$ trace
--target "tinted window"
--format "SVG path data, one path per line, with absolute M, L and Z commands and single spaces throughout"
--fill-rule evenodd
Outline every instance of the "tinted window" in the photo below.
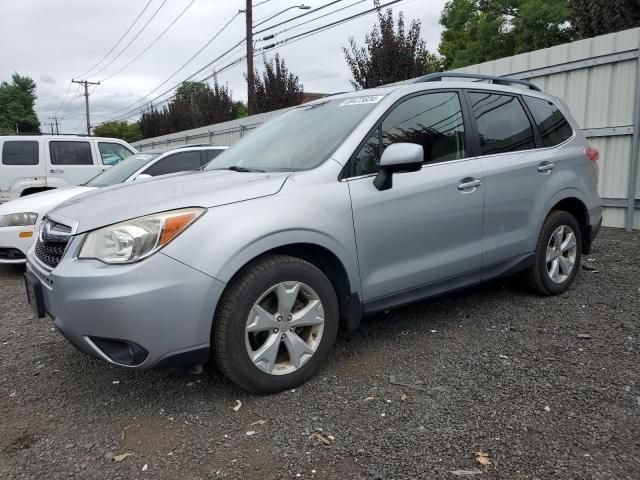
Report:
M 524 100 L 532 114 L 536 123 L 544 145 L 546 147 L 558 145 L 572 136 L 573 132 L 571 126 L 561 112 L 552 102 L 542 99 L 527 96 L 523 96 Z
M 115 165 L 134 153 L 122 145 L 117 143 L 105 142 L 98 142 L 99 149 L 103 165 Z
M 51 162 L 54 165 L 93 165 L 93 161 L 90 144 L 89 142 L 67 141 L 51 141 L 49 145 Z
M 422 95 L 410 98 L 400 104 L 389 113 L 375 133 L 370 137 L 354 159 L 354 176 L 377 172 L 381 155 L 385 148 L 394 143 L 407 142 L 422 145 L 424 152 L 424 163 L 434 163 L 465 158 L 465 137 L 462 113 L 458 94 L 450 92 L 441 92 Z
M 3 146 L 2 155 L 2 163 L 5 165 L 38 165 L 39 161 L 39 145 L 37 141 L 6 141 Z
M 481 152 L 485 155 L 531 149 L 535 147 L 534 137 L 531 125 L 527 116 L 517 97 L 511 96 L 474 92 L 470 94 L 474 114 L 476 118 L 480 137 Z
M 217 150 L 207 150 L 205 151 L 206 155 L 206 163 L 208 163 L 215 158 L 221 153 L 225 150 L 215 149 Z
M 182 152 L 173 154 L 160 160 L 142 173 L 155 176 L 178 172 L 194 170 L 201 167 L 199 151 L 190 151 L 188 152 Z

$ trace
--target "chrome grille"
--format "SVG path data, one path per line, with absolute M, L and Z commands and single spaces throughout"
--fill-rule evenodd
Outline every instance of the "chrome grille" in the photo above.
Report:
M 35 248 L 35 256 L 46 265 L 52 268 L 57 267 L 63 256 L 71 236 L 71 227 L 55 222 L 45 217 L 42 222 L 38 235 L 38 239 Z

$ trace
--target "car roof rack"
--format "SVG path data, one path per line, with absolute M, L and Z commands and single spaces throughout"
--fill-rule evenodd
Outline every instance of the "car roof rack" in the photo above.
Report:
M 430 74 L 415 79 L 410 83 L 418 83 L 436 81 L 441 81 L 446 78 L 461 78 L 481 80 L 485 80 L 489 81 L 493 84 L 506 85 L 516 84 L 525 86 L 532 90 L 541 91 L 539 87 L 532 83 L 526 80 L 523 80 L 510 77 L 504 77 L 488 75 L 457 72 L 439 72 Z
M 61 136 L 71 136 L 86 137 L 90 136 L 86 134 L 82 134 L 62 133 L 53 134 L 46 132 L 27 132 L 11 133 L 7 132 L 5 133 L 0 133 L 0 136 L 48 136 L 52 137 Z M 104 138 L 110 138 L 108 137 L 101 137 Z

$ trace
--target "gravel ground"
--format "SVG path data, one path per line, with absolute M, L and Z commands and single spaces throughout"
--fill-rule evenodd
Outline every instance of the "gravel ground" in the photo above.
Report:
M 542 298 L 527 293 L 511 278 L 368 318 L 356 333 L 343 332 L 325 369 L 312 381 L 295 390 L 272 396 L 250 396 L 212 372 L 195 376 L 176 370 L 137 372 L 109 366 L 78 353 L 52 327 L 50 320 L 35 320 L 25 302 L 20 268 L 0 268 L 0 478 L 130 478 L 177 479 L 366 478 L 637 479 L 640 475 L 640 356 L 638 346 L 640 331 L 640 234 L 604 228 L 570 292 L 556 298 Z M 473 458 L 479 450 L 489 455 L 491 465 L 480 466 Z M 132 454 L 118 463 L 113 456 Z M 238 411 L 232 410 L 239 399 L 243 404 Z M 460 470 L 476 475 L 462 478 Z

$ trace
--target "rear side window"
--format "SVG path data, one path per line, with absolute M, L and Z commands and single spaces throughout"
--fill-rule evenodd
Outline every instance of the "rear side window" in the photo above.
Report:
M 514 96 L 476 92 L 471 92 L 469 95 L 472 102 L 472 106 L 477 125 L 480 138 L 481 154 L 487 155 L 531 149 L 536 148 L 531 124 L 518 98 Z
M 90 144 L 89 142 L 69 141 L 51 141 L 49 145 L 51 164 L 56 165 L 93 165 L 93 161 Z
M 142 173 L 155 176 L 179 172 L 195 170 L 201 167 L 200 156 L 200 151 L 190 151 L 173 154 L 160 160 Z
M 524 100 L 530 111 L 535 121 L 545 147 L 549 147 L 557 145 L 564 142 L 573 135 L 573 131 L 569 123 L 557 106 L 547 100 L 527 96 L 523 96 Z
M 39 143 L 36 141 L 7 141 L 3 143 L 2 156 L 2 163 L 5 165 L 39 165 Z
M 107 142 L 98 142 L 99 149 L 103 165 L 115 165 L 129 156 L 133 154 L 131 151 L 122 145 L 117 143 Z

